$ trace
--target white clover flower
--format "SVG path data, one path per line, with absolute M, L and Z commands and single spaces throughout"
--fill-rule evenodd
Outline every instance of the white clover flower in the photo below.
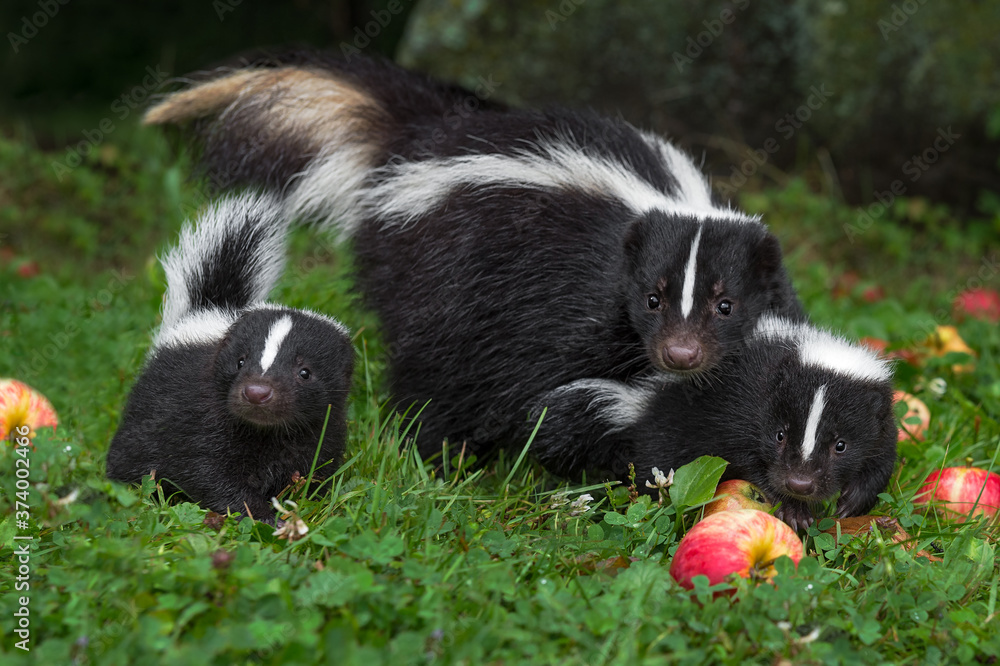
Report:
M 589 504 L 594 498 L 589 494 L 582 494 L 570 504 L 569 516 L 579 516 L 591 510 Z
M 66 506 L 75 502 L 78 497 L 81 491 L 77 488 L 72 491 L 66 496 L 56 500 L 55 504 L 61 506 Z
M 666 476 L 656 467 L 652 467 L 653 479 L 653 483 L 647 480 L 645 486 L 649 488 L 665 489 L 672 485 L 674 476 L 674 470 L 671 468 Z
M 294 541 L 303 537 L 308 533 L 309 528 L 305 522 L 295 512 L 299 508 L 294 501 L 286 500 L 286 504 L 292 509 L 285 508 L 275 497 L 272 497 L 272 505 L 276 511 L 280 513 L 280 519 L 285 521 L 278 526 L 274 533 L 276 538 Z
M 550 508 L 557 509 L 569 503 L 568 494 L 566 491 L 559 491 L 552 495 L 550 504 Z
M 934 395 L 939 398 L 943 396 L 947 390 L 947 382 L 941 377 L 932 378 L 928 383 L 928 390 Z

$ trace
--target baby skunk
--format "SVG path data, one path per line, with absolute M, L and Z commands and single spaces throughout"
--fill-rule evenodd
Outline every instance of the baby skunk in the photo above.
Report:
M 840 517 L 864 514 L 872 508 L 887 484 L 895 465 L 897 432 L 894 420 L 890 366 L 873 352 L 813 327 L 770 316 L 761 319 L 742 353 L 730 355 L 702 388 L 686 381 L 631 386 L 611 381 L 581 381 L 554 391 L 538 401 L 536 412 L 546 405 L 549 409 L 539 431 L 549 431 L 539 457 L 566 465 L 565 458 L 580 457 L 592 465 L 602 465 L 627 484 L 627 465 L 634 462 L 637 484 L 643 490 L 654 466 L 666 472 L 704 455 L 720 456 L 730 462 L 724 477 L 744 479 L 757 485 L 772 502 L 782 502 L 777 515 L 797 529 L 813 522 L 809 504 L 830 499 L 840 491 L 837 512 Z M 603 435 L 594 437 L 592 423 L 604 423 Z M 591 415 L 580 426 L 580 415 Z
M 274 520 L 271 499 L 292 482 L 295 471 L 307 478 L 312 467 L 329 405 L 329 421 L 318 455 L 313 481 L 325 479 L 336 469 L 343 452 L 346 433 L 345 404 L 353 367 L 353 350 L 346 330 L 339 322 L 316 313 L 269 304 L 264 301 L 282 271 L 285 229 L 279 204 L 271 198 L 245 195 L 221 200 L 202 215 L 197 225 L 184 228 L 178 244 L 163 261 L 168 283 L 162 321 L 145 366 L 132 391 L 108 453 L 107 477 L 126 482 L 138 482 L 153 470 L 166 487 L 216 511 L 248 513 L 257 519 Z
M 524 443 L 515 439 L 533 396 L 585 378 L 627 380 L 653 371 L 695 375 L 715 367 L 765 312 L 805 318 L 783 267 L 779 243 L 756 218 L 713 205 L 709 186 L 690 159 L 667 141 L 619 121 L 566 110 L 512 110 L 485 100 L 486 83 L 474 92 L 442 84 L 383 62 L 354 57 L 348 62 L 320 56 L 298 56 L 226 73 L 169 97 L 146 114 L 147 124 L 195 123 L 205 139 L 203 160 L 210 170 L 237 163 L 233 181 L 286 189 L 289 213 L 323 220 L 353 240 L 360 288 L 380 318 L 392 355 L 390 371 L 397 405 L 422 407 L 419 444 L 425 456 L 439 450 L 443 439 L 479 447 Z

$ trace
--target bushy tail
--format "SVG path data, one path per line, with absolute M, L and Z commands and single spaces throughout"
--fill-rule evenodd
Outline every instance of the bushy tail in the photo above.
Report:
M 287 226 L 280 202 L 271 195 L 241 194 L 221 198 L 204 211 L 194 224 L 187 224 L 182 231 L 178 243 L 162 260 L 166 274 L 167 286 L 159 342 L 166 336 L 172 336 L 181 323 L 196 318 L 209 319 L 234 312 L 265 300 L 279 278 L 283 269 Z
M 349 218 L 356 212 L 365 180 L 372 170 L 384 164 L 395 149 L 428 118 L 439 118 L 471 93 L 461 88 L 434 81 L 385 61 L 356 57 L 349 60 L 313 53 L 294 53 L 238 69 L 217 70 L 211 78 L 167 97 L 147 111 L 143 123 L 153 125 L 180 125 L 193 130 L 202 142 L 201 165 L 217 190 L 244 185 L 281 191 L 304 180 L 317 181 L 298 188 L 288 206 L 295 214 L 338 221 Z

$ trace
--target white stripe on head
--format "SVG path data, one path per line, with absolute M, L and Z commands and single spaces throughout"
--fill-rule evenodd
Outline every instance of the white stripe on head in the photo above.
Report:
M 261 367 L 261 375 L 265 374 L 275 359 L 282 343 L 291 330 L 293 325 L 291 317 L 286 315 L 273 323 L 267 336 L 260 363 Z
M 270 303 L 259 303 L 246 309 L 245 312 L 267 311 L 293 313 L 311 318 L 317 320 L 333 327 L 341 334 L 350 339 L 351 333 L 349 329 L 342 323 L 332 317 L 304 308 L 291 308 L 287 306 Z
M 826 385 L 824 384 L 818 388 L 814 396 L 807 419 L 802 445 L 802 452 L 803 460 L 808 460 L 811 456 L 816 444 L 816 437 L 819 424 L 825 404 L 825 393 Z
M 704 224 L 700 224 L 692 243 L 688 260 L 685 271 L 684 281 L 682 291 L 681 308 L 682 314 L 686 319 L 692 310 L 696 268 L 696 259 Z
M 814 367 L 860 381 L 881 382 L 891 381 L 892 376 L 892 364 L 867 347 L 852 343 L 845 339 L 814 327 L 810 324 L 796 323 L 779 316 L 767 315 L 759 320 L 754 334 L 755 338 L 787 343 L 798 350 L 800 362 L 805 366 Z

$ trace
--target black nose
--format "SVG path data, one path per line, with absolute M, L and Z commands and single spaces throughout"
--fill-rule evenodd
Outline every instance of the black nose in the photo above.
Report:
M 790 492 L 797 495 L 804 496 L 812 495 L 815 485 L 813 480 L 809 478 L 793 477 L 789 477 L 786 481 L 786 486 Z
M 249 403 L 257 405 L 265 403 L 271 399 L 273 395 L 273 391 L 271 387 L 264 385 L 251 384 L 244 387 L 243 392 L 244 397 Z
M 697 343 L 689 342 L 680 344 L 674 344 L 664 347 L 663 354 L 665 364 L 669 367 L 676 369 L 688 370 L 696 368 L 701 365 L 703 358 L 702 348 Z

